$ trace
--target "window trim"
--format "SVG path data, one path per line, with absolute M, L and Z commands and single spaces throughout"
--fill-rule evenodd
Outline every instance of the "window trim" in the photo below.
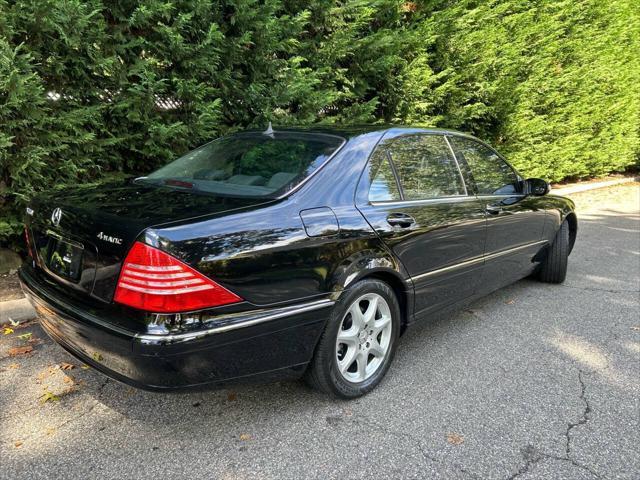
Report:
M 390 140 L 394 140 L 406 137 L 419 136 L 428 136 L 441 137 L 447 147 L 456 166 L 463 189 L 465 193 L 456 195 L 441 196 L 419 199 L 405 199 L 404 190 L 401 183 L 393 157 L 388 149 L 384 144 L 384 137 L 374 148 L 368 160 L 369 163 L 377 148 L 383 148 L 385 155 L 391 167 L 401 199 L 395 200 L 373 201 L 369 199 L 369 192 L 371 188 L 371 182 L 369 179 L 369 187 L 367 191 L 367 197 L 369 205 L 403 205 L 427 203 L 445 203 L 449 201 L 457 202 L 462 200 L 475 199 L 475 194 L 470 194 L 457 158 L 447 138 L 447 133 L 433 132 L 412 132 L 392 137 Z
M 388 149 L 385 149 L 384 153 L 392 171 L 396 184 L 400 197 L 401 201 L 405 200 L 404 192 L 395 164 L 392 159 L 391 155 Z
M 460 203 L 477 200 L 475 195 L 459 195 L 457 196 L 435 197 L 434 198 L 414 200 L 402 200 L 380 201 L 370 201 L 369 204 L 373 206 L 382 206 L 395 205 L 399 206 L 410 205 L 431 204 L 450 203 Z M 517 195 L 509 195 L 509 197 L 513 197 Z
M 468 190 L 459 162 L 451 145 L 447 137 L 447 135 L 443 135 L 446 145 L 447 145 L 456 165 L 465 193 L 465 196 L 469 196 Z

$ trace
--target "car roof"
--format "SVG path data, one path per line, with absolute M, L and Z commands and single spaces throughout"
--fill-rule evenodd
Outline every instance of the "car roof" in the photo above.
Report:
M 474 138 L 473 136 L 466 133 L 450 129 L 420 126 L 373 124 L 335 125 L 337 124 L 315 124 L 303 126 L 273 126 L 274 132 L 297 132 L 327 134 L 337 135 L 347 139 L 353 138 L 363 134 L 376 132 L 383 133 L 391 132 L 396 135 L 405 133 L 433 133 L 457 135 Z M 251 130 L 258 132 L 260 130 Z

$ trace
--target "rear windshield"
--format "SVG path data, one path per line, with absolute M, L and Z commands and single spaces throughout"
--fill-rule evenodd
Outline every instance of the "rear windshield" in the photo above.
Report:
M 190 152 L 138 181 L 163 186 L 228 196 L 257 197 L 266 197 L 273 198 L 286 194 L 323 164 L 343 143 L 344 139 L 336 136 L 312 133 L 275 132 L 271 134 L 261 133 L 242 133 L 220 138 Z

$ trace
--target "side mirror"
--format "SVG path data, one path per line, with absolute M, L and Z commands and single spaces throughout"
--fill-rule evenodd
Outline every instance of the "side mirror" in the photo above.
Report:
M 524 193 L 527 195 L 542 196 L 548 194 L 550 190 L 550 186 L 549 183 L 542 179 L 536 178 L 530 178 L 524 181 Z

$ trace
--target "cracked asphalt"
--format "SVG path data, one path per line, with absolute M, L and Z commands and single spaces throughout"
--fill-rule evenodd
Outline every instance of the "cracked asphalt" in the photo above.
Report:
M 402 338 L 398 354 L 384 382 L 373 393 L 354 401 L 337 401 L 310 390 L 299 381 L 195 393 L 162 394 L 137 391 L 86 368 L 45 337 L 37 323 L 15 328 L 15 332 L 0 336 L 0 478 L 176 478 L 181 477 L 229 479 L 372 478 L 432 478 L 547 479 L 640 478 L 640 186 L 633 184 L 574 195 L 579 209 L 580 229 L 565 285 L 555 286 L 524 280 L 484 298 L 460 312 L 444 315 L 409 330 Z M 32 353 L 10 357 L 9 348 L 30 345 Z

